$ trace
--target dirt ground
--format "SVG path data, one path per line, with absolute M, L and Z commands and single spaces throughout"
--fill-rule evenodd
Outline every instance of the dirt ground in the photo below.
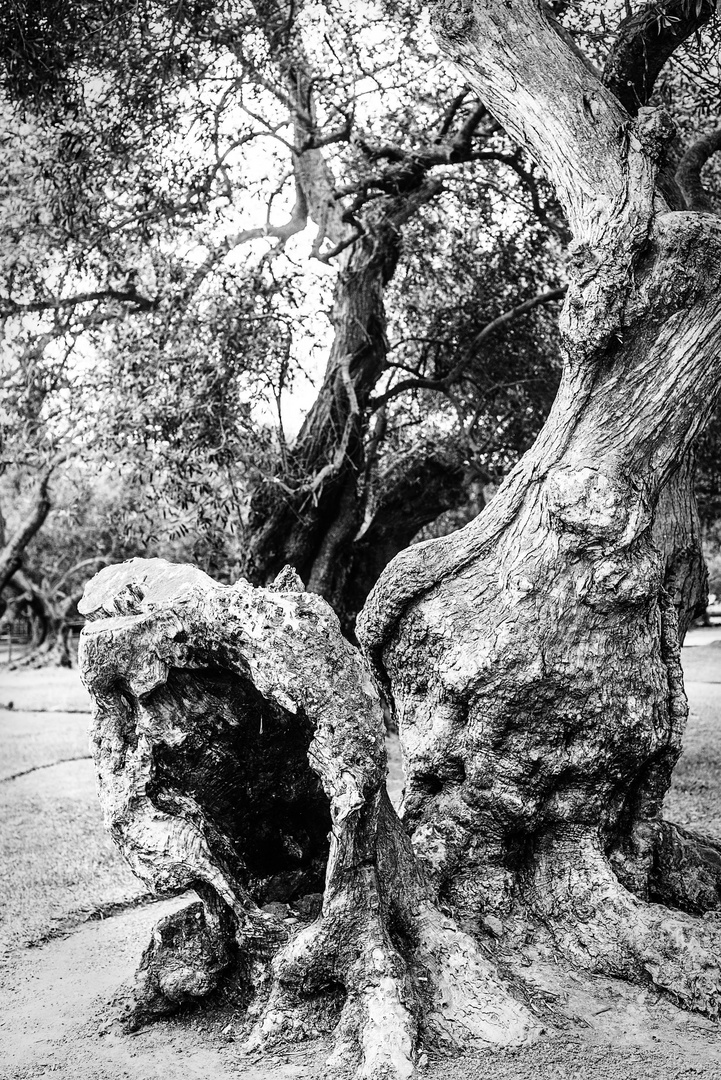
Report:
M 128 1035 L 122 1032 L 117 1019 L 124 985 L 130 978 L 155 922 L 193 896 L 149 903 L 110 850 L 104 853 L 99 813 L 92 811 L 92 764 L 81 759 L 86 751 L 80 727 L 87 700 L 73 672 L 22 672 L 0 675 L 0 809 L 5 871 L 11 868 L 26 890 L 46 894 L 47 908 L 34 915 L 7 900 L 2 916 L 13 924 L 0 969 L 0 1079 L 29 1080 L 50 1075 L 75 1080 L 317 1080 L 331 1076 L 324 1064 L 329 1048 L 322 1039 L 267 1054 L 245 1054 L 240 1039 L 242 1019 L 230 997 Z M 423 1080 L 673 1080 L 700 1077 L 721 1080 L 721 1026 L 683 1012 L 643 988 L 608 979 L 563 975 L 551 965 L 534 969 L 535 1000 L 546 1010 L 546 1032 L 534 1046 L 516 1050 L 490 1051 L 453 1059 L 429 1059 L 419 1073 Z M 692 711 L 685 752 L 667 800 L 667 816 L 721 838 L 721 630 L 692 632 L 683 656 Z M 82 820 L 85 834 L 61 846 L 48 821 L 48 789 L 69 820 Z M 53 858 L 59 865 L 41 881 L 39 875 Z M 95 864 L 85 857 L 92 844 L 99 845 Z

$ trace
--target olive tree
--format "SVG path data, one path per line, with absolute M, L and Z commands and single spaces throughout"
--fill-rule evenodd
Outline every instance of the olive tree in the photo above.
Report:
M 247 989 L 250 1045 L 296 1036 L 330 1018 L 335 1025 L 336 1061 L 355 1062 L 358 1077 L 410 1077 L 424 1041 L 459 1047 L 527 1042 L 539 1031 L 539 1017 L 523 988 L 523 970 L 549 955 L 562 967 L 610 975 L 654 987 L 684 1007 L 717 1017 L 721 993 L 718 926 L 698 916 L 721 907 L 720 847 L 663 820 L 662 805 L 680 749 L 686 715 L 677 608 L 664 583 L 665 553 L 656 539 L 661 492 L 684 471 L 688 451 L 710 415 L 721 381 L 721 226 L 699 191 L 698 169 L 717 143 L 708 137 L 680 162 L 678 186 L 663 171 L 674 128 L 661 108 L 622 103 L 547 9 L 533 0 L 437 2 L 431 11 L 436 37 L 496 119 L 544 165 L 573 231 L 569 287 L 560 321 L 564 366 L 559 392 L 541 433 L 480 515 L 454 534 L 409 547 L 385 567 L 357 622 L 365 658 L 343 639 L 332 611 L 287 569 L 267 588 L 217 585 L 197 570 L 143 561 L 104 570 L 89 587 L 82 606 L 90 621 L 81 649 L 84 678 L 95 699 L 94 744 L 107 823 L 137 873 L 156 887 L 193 885 L 201 899 L 157 927 L 137 974 L 135 1016 L 145 1018 L 202 995 L 226 977 Z M 670 22 L 629 18 L 621 27 L 615 70 L 639 50 L 644 59 L 637 96 L 649 93 L 653 58 L 673 51 L 678 18 L 689 16 L 688 5 L 669 3 Z M 386 790 L 381 690 L 396 712 L 407 777 L 400 818 L 391 807 Z M 700 26 L 711 14 L 703 5 L 690 5 Z

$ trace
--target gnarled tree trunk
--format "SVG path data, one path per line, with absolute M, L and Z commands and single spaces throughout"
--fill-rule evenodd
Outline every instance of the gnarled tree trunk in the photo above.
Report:
M 514 998 L 473 939 L 439 908 L 386 792 L 383 715 L 376 687 L 360 654 L 341 635 L 338 621 L 322 598 L 303 592 L 298 577 L 289 569 L 267 590 L 245 584 L 221 587 L 198 570 L 154 560 L 135 560 L 102 571 L 89 585 L 80 608 L 90 621 L 80 642 L 81 671 L 95 705 L 92 740 L 106 824 L 136 873 L 154 888 L 193 886 L 202 900 L 158 924 L 138 970 L 133 1007 L 136 1023 L 208 993 L 226 973 L 244 986 L 250 998 L 250 1045 L 303 1035 L 336 1020 L 335 1064 L 356 1062 L 359 1078 L 410 1077 L 421 1039 L 455 1047 L 525 1042 L 538 1027 L 531 1012 Z
M 653 543 L 651 524 L 660 493 L 677 470 L 714 404 L 721 375 L 721 224 L 711 215 L 669 211 L 653 182 L 671 128 L 662 114 L 646 109 L 632 122 L 532 3 L 516 3 L 512 11 L 502 4 L 435 5 L 439 38 L 507 128 L 525 139 L 552 175 L 575 234 L 575 272 L 561 320 L 566 364 L 559 396 L 538 440 L 481 516 L 454 536 L 406 551 L 385 571 L 361 618 L 358 632 L 396 704 L 407 770 L 405 822 L 442 895 L 470 920 L 492 912 L 515 941 L 531 926 L 571 963 L 653 984 L 690 1006 L 717 1015 L 721 991 L 718 932 L 682 913 L 645 903 L 655 896 L 692 911 L 719 905 L 719 864 L 712 845 L 700 846 L 661 823 L 662 802 L 678 757 L 687 710 L 680 665 L 678 620 L 672 599 L 663 587 L 664 556 Z
M 284 576 L 272 589 L 215 586 L 200 573 L 138 563 L 100 573 L 82 607 L 95 620 L 81 645 L 84 676 L 96 702 L 96 756 L 108 822 L 137 872 L 155 884 L 197 884 L 204 905 L 159 930 L 139 975 L 138 1008 L 150 1012 L 204 991 L 232 963 L 254 993 L 255 1041 L 292 1032 L 324 994 L 342 1003 L 337 1035 L 340 1054 L 355 1053 L 361 1077 L 410 1076 L 421 1033 L 457 1044 L 524 1041 L 535 1032 L 519 983 L 500 980 L 479 943 L 492 935 L 511 950 L 654 986 L 687 1007 L 716 1017 L 721 1003 L 721 936 L 717 924 L 694 916 L 720 906 L 721 863 L 718 847 L 662 822 L 662 805 L 679 752 L 686 715 L 676 600 L 663 586 L 668 559 L 654 540 L 653 522 L 663 488 L 675 478 L 714 404 L 721 377 L 721 224 L 709 214 L 669 210 L 654 181 L 670 129 L 663 115 L 647 109 L 633 122 L 532 1 L 477 2 L 435 8 L 439 38 L 501 122 L 545 162 L 575 233 L 574 274 L 562 320 L 565 367 L 559 395 L 541 435 L 482 514 L 457 534 L 407 549 L 386 568 L 363 610 L 357 633 L 397 712 L 407 780 L 401 822 L 385 797 L 381 710 L 373 682 L 327 607 Z M 322 912 L 304 926 L 301 916 L 322 884 Z M 290 905 L 300 922 L 280 918 L 267 900 Z

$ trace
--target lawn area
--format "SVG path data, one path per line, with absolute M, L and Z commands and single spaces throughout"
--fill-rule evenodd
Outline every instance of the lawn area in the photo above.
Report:
M 691 712 L 684 740 L 684 751 L 674 773 L 673 783 L 665 801 L 665 815 L 668 819 L 715 838 L 721 840 L 721 628 L 691 631 L 682 655 L 686 689 Z
M 49 711 L 61 708 L 89 710 L 88 699 L 75 671 L 42 670 L 0 673 L 0 704 L 13 703 L 13 709 L 0 708 L 0 864 L 5 870 L 0 876 L 0 956 L 69 922 L 80 921 L 102 906 L 126 901 L 146 891 L 125 864 L 103 828 L 88 745 L 89 713 Z M 7 779 L 27 770 L 35 770 L 13 779 Z
M 70 922 L 81 921 L 102 906 L 126 901 L 147 891 L 125 864 L 103 827 L 96 791 L 92 762 L 85 760 L 43 769 L 9 782 L 0 783 L 0 859 L 7 872 L 0 875 L 0 956 Z
M 70 758 L 86 757 L 90 754 L 88 740 L 88 714 L 74 713 L 20 712 L 14 711 L 0 711 L 0 782 L 25 771 Z
M 12 671 L 0 670 L 0 708 L 6 708 L 11 703 L 14 710 L 31 710 L 59 712 L 89 712 L 90 708 L 89 697 L 79 678 L 77 670 L 57 668 L 48 668 L 36 670 L 20 670 Z

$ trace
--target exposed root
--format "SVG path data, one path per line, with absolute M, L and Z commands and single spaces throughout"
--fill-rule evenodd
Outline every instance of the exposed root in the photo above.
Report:
M 335 1050 L 328 1064 L 332 1068 L 354 1064 L 357 1080 L 398 1080 L 411 1076 L 423 1042 L 454 1050 L 519 1045 L 532 1041 L 540 1031 L 535 1019 L 504 987 L 474 941 L 427 901 L 411 924 L 415 942 L 411 953 L 403 956 L 390 941 L 386 927 L 370 903 L 363 912 L 358 904 L 333 907 L 280 950 L 273 963 L 273 987 L 248 1040 L 250 1048 L 297 1036 L 309 1023 L 304 1017 L 299 1024 L 299 1003 L 329 985 L 342 987 L 345 1001 L 335 1033 Z
M 353 987 L 346 1000 L 337 1030 L 335 1051 L 327 1063 L 333 1069 L 360 1057 L 356 1074 L 357 1080 L 404 1080 L 413 1074 L 419 1040 L 417 1000 L 404 962 L 388 942 L 371 946 L 366 945 L 346 977 L 346 984 Z
M 721 1007 L 721 928 L 655 904 L 646 904 L 627 891 L 614 875 L 600 845 L 597 834 L 581 829 L 575 835 L 548 836 L 539 850 L 532 883 L 526 894 L 534 914 L 540 916 L 556 948 L 575 964 L 593 972 L 653 985 L 684 1007 L 717 1018 Z
M 651 897 L 661 903 L 695 914 L 721 910 L 721 842 L 702 836 L 670 822 L 661 822 L 656 839 L 653 862 L 649 885 Z
M 211 917 L 203 902 L 195 902 L 159 921 L 154 928 L 151 940 L 142 957 L 135 979 L 135 999 L 131 1007 L 130 1027 L 156 1016 L 172 1012 L 182 1005 L 205 996 L 216 988 L 224 972 L 233 960 L 231 940 L 224 927 Z
M 533 1041 L 540 1032 L 539 1025 L 526 1008 L 515 999 L 499 980 L 490 961 L 486 959 L 473 939 L 433 906 L 427 905 L 418 921 L 419 943 L 414 959 L 427 973 L 432 1006 L 425 1020 L 438 1040 L 458 1048 L 520 1045 Z
M 354 1065 L 358 1080 L 403 1080 L 412 1075 L 419 1044 L 419 1001 L 406 962 L 390 941 L 382 916 L 377 875 L 372 867 L 360 867 L 348 883 L 348 891 L 339 892 L 328 902 L 320 918 L 299 933 L 279 951 L 273 964 L 273 986 L 249 1039 L 249 1047 L 272 1043 L 298 1032 L 298 1002 L 330 985 L 341 988 L 345 999 L 335 1033 L 335 1049 L 328 1066 L 336 1067 Z

